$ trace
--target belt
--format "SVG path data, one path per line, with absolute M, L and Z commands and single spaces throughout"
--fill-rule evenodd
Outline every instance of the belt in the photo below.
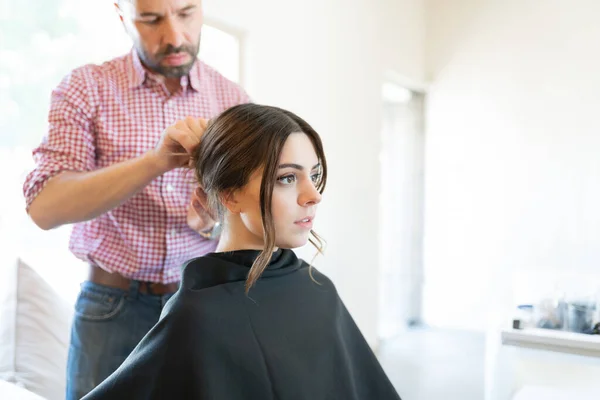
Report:
M 88 280 L 97 284 L 129 291 L 132 280 L 125 277 L 117 273 L 110 273 L 99 267 L 94 265 L 90 265 L 90 270 Z M 179 287 L 179 283 L 171 283 L 167 284 L 139 281 L 139 292 L 143 294 L 162 295 L 170 294 L 177 291 Z

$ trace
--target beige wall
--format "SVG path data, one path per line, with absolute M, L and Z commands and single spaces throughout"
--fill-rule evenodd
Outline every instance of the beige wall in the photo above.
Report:
M 370 343 L 374 344 L 376 340 L 379 259 L 377 253 L 379 228 L 378 224 L 379 164 L 381 113 L 381 85 L 386 71 L 390 70 L 416 81 L 424 79 L 424 8 L 421 1 L 363 0 L 352 2 L 313 0 L 304 1 L 266 0 L 252 2 L 233 0 L 205 0 L 205 8 L 208 18 L 225 23 L 246 32 L 246 54 L 244 76 L 246 87 L 255 101 L 286 107 L 302 116 L 320 132 L 324 140 L 330 168 L 330 182 L 316 227 L 328 241 L 327 256 L 316 264 L 334 279 L 343 298 Z
M 585 293 L 598 287 L 600 251 L 600 120 L 597 113 L 600 108 L 600 26 L 595 18 L 600 12 L 600 3 L 593 0 L 502 0 L 486 1 L 464 0 L 428 0 L 426 69 L 431 82 L 428 106 L 426 141 L 425 270 L 425 311 L 428 322 L 449 326 L 481 328 L 487 318 L 500 316 L 486 311 L 500 309 L 512 301 L 527 280 L 532 293 L 551 289 L 554 280 Z

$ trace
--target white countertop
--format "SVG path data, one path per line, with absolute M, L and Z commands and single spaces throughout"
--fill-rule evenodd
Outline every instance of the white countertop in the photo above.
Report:
M 600 358 L 600 335 L 589 335 L 564 331 L 560 331 L 545 329 L 524 328 L 519 330 L 515 329 L 506 329 L 501 332 L 502 344 L 507 345 L 552 351 L 596 357 Z
M 514 397 L 513 400 L 541 400 L 539 399 L 548 400 L 597 400 L 600 396 L 600 389 L 586 388 L 573 388 L 569 389 L 561 388 L 544 387 L 534 386 L 526 386 L 519 391 Z

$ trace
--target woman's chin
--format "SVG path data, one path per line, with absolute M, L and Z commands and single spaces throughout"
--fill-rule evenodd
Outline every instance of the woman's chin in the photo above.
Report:
M 307 237 L 302 237 L 292 238 L 275 243 L 278 248 L 287 249 L 292 249 L 299 248 L 305 246 L 308 242 L 308 235 L 305 236 Z

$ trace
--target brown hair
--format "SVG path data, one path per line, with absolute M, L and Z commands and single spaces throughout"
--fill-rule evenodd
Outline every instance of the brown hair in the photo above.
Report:
M 293 113 L 276 107 L 253 104 L 242 104 L 228 109 L 209 123 L 200 143 L 192 157 L 196 178 L 207 195 L 209 211 L 215 219 L 222 220 L 225 211 L 219 196 L 245 186 L 254 172 L 263 166 L 263 172 L 260 193 L 260 205 L 264 235 L 264 248 L 254 262 L 250 270 L 246 283 L 246 293 L 254 285 L 270 262 L 275 245 L 275 232 L 271 209 L 273 188 L 276 181 L 280 154 L 289 135 L 298 132 L 306 134 L 311 141 L 321 166 L 321 177 L 316 185 L 318 192 L 323 193 L 327 178 L 327 166 L 322 143 L 318 133 L 305 121 Z M 312 230 L 310 241 L 322 254 L 324 240 Z

